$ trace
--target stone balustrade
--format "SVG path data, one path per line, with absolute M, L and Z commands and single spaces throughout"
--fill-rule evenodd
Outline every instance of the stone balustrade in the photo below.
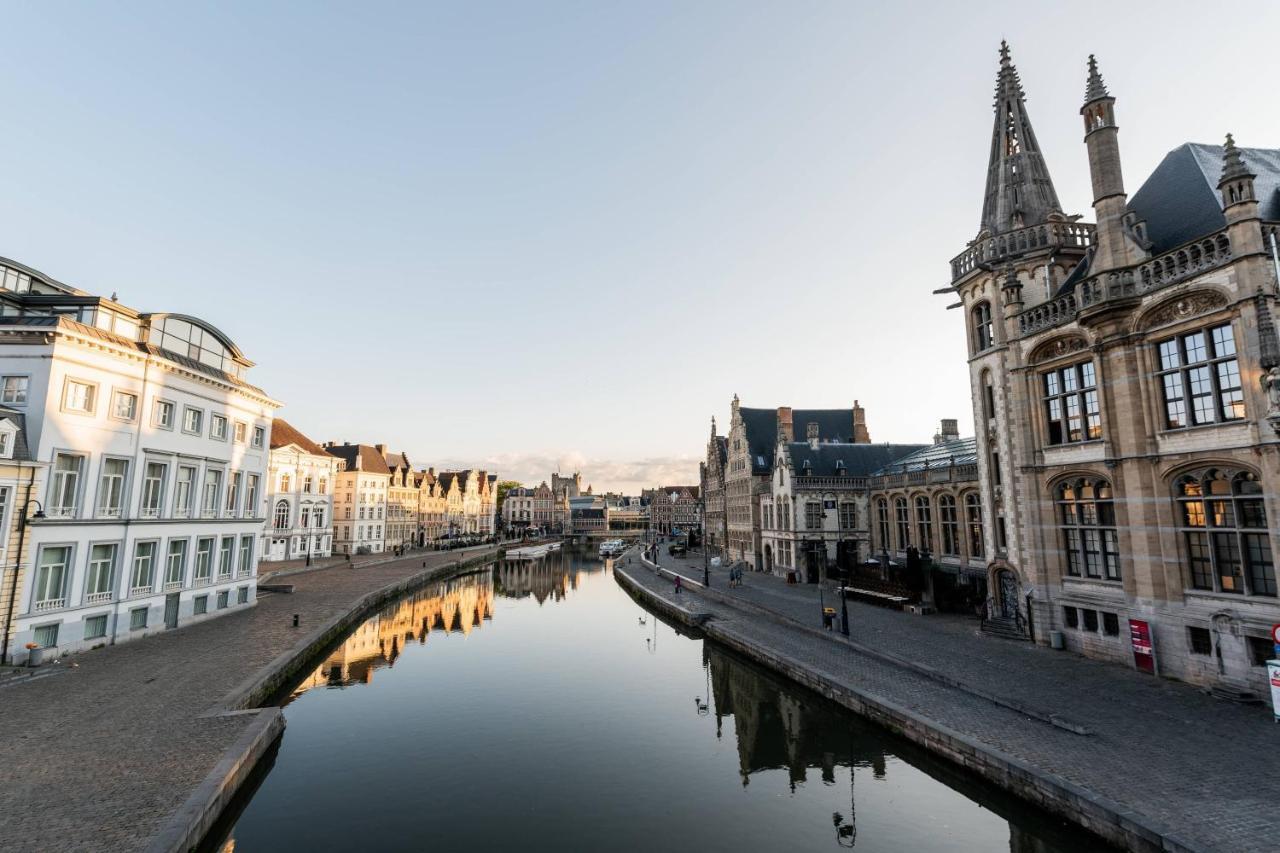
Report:
M 952 260 L 952 281 L 958 280 L 981 265 L 1000 261 L 1009 256 L 1042 248 L 1087 247 L 1093 243 L 1095 226 L 1087 223 L 1069 222 L 1048 222 L 973 242 L 967 249 Z

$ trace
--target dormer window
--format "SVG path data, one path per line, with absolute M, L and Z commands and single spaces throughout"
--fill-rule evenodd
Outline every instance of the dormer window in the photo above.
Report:
M 0 458 L 7 459 L 13 459 L 16 431 L 12 423 L 8 421 L 0 422 Z

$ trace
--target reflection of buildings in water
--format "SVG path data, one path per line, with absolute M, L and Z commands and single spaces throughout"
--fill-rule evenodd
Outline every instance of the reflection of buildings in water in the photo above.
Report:
M 460 633 L 467 635 L 484 621 L 492 618 L 494 588 L 492 575 L 485 571 L 434 583 L 384 609 L 357 627 L 338 648 L 329 654 L 318 668 L 294 690 L 294 697 L 316 686 L 339 687 L 371 681 L 374 670 L 394 663 L 405 646 L 415 640 L 424 645 L 430 632 Z
M 523 598 L 532 596 L 540 605 L 547 600 L 560 601 L 565 599 L 570 591 L 577 591 L 588 576 L 605 568 L 603 562 L 593 556 L 585 556 L 581 553 L 570 550 L 560 549 L 533 560 L 504 560 L 495 567 L 496 591 L 498 595 L 509 598 Z

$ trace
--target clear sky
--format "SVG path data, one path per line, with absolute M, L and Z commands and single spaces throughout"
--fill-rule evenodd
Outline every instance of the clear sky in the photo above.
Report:
M 1008 38 L 1027 93 L 1029 111 L 1066 212 L 1092 215 L 1080 116 L 1087 54 L 1095 52 L 1117 105 L 1127 185 L 1132 192 L 1167 151 L 1186 141 L 1217 142 L 1230 130 L 1242 146 L 1280 147 L 1278 2 L 1212 7 L 1200 2 L 941 3 L 767 2 L 503 3 L 38 3 L 6 3 L 1 95 L 7 127 L 0 139 L 0 252 L 90 292 L 111 293 L 138 309 L 194 313 L 226 331 L 258 365 L 249 377 L 286 405 L 279 413 L 314 438 L 388 443 L 421 464 L 480 463 L 527 482 L 579 466 L 599 490 L 695 479 L 713 413 L 724 426 L 734 392 L 749 406 L 844 407 L 862 401 L 874 441 L 926 441 L 944 416 L 972 429 L 961 318 L 931 291 L 949 282 L 948 262 L 977 231 L 990 136 L 998 41 Z

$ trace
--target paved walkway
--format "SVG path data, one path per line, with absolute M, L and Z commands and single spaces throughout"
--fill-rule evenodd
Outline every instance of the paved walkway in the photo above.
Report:
M 263 594 L 256 607 L 166 633 L 78 655 L 77 667 L 56 675 L 0 687 L 0 780 L 0 851 L 117 851 L 141 849 L 206 776 L 249 722 L 250 716 L 201 716 L 237 686 L 324 622 L 346 611 L 361 596 L 429 568 L 451 564 L 484 549 L 422 554 L 375 565 L 321 569 L 289 576 L 295 594 Z M 292 614 L 301 614 L 300 628 L 292 627 Z
M 838 635 L 798 631 L 790 620 L 821 628 L 817 587 L 788 585 L 772 576 L 749 572 L 742 587 L 728 588 L 726 570 L 712 570 L 712 590 L 772 611 L 773 619 L 703 595 L 688 586 L 677 600 L 669 583 L 639 569 L 631 575 L 680 606 L 712 614 L 718 627 L 751 643 L 782 653 L 838 680 L 900 705 L 1019 760 L 1041 772 L 1054 774 L 1147 818 L 1193 849 L 1234 851 L 1275 850 L 1280 833 L 1280 761 L 1276 756 L 1278 730 L 1268 709 L 1222 702 L 1189 685 L 1145 677 L 1119 666 L 981 634 L 975 620 L 945 616 L 922 617 L 849 601 L 851 641 L 936 670 L 973 690 L 957 689 L 924 673 L 855 651 Z M 1090 731 L 1084 737 L 981 698 L 986 693 L 1065 717 Z M 660 564 L 700 583 L 702 577 L 701 555 L 678 561 L 663 553 Z

